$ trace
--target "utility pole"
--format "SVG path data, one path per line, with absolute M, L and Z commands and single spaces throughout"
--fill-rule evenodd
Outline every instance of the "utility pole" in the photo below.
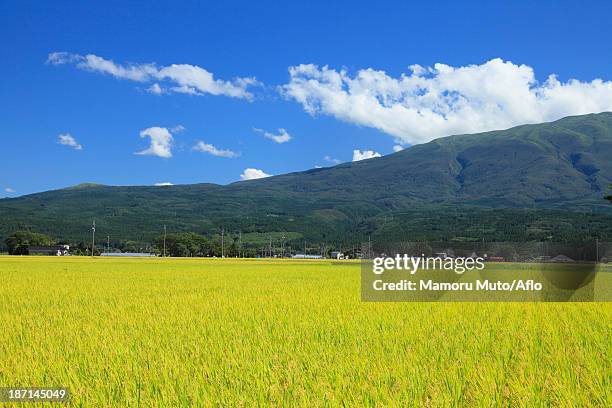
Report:
M 281 257 L 284 258 L 284 254 L 285 240 L 285 234 L 283 233 L 281 240 Z
M 240 230 L 239 233 L 239 246 L 238 244 L 239 250 L 239 258 L 243 257 L 242 250 L 242 234 Z
M 273 237 L 269 236 L 269 257 L 272 258 L 272 238 Z
M 224 229 L 222 229 L 221 234 L 221 240 L 222 242 L 221 241 L 222 247 L 222 258 L 224 258 Z
M 599 261 L 599 254 L 598 241 L 598 237 L 596 237 L 596 263 L 600 262 Z
M 110 237 L 108 234 L 107 239 L 107 253 L 110 253 Z
M 95 232 L 96 230 L 95 219 L 93 220 L 92 231 L 92 258 L 95 254 Z
M 164 225 L 164 229 L 163 246 L 163 257 L 166 257 L 166 245 L 167 229 L 166 225 Z

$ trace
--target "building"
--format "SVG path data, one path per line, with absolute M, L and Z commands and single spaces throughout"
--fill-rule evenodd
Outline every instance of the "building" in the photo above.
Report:
M 35 256 L 67 256 L 71 255 L 69 254 L 70 246 L 68 245 L 53 245 L 49 246 L 32 246 L 28 247 L 28 254 Z
M 344 259 L 344 254 L 338 251 L 332 251 L 330 254 L 330 258 L 332 259 L 336 259 L 341 260 L 339 259 Z
M 574 260 L 562 254 L 556 256 L 555 257 L 550 259 L 550 262 L 561 263 L 568 263 L 575 262 Z
M 538 256 L 533 259 L 533 262 L 549 262 L 551 259 L 551 257 L 549 256 Z
M 156 255 L 151 253 L 131 253 L 111 252 L 104 252 L 106 253 L 101 253 L 100 256 L 109 257 L 156 257 Z
M 291 257 L 294 259 L 322 259 L 322 256 L 320 255 L 310 255 L 300 254 L 296 254 Z

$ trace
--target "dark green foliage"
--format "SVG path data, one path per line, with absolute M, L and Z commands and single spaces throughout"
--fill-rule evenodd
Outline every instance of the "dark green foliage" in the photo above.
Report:
M 264 252 L 269 233 L 273 233 L 274 245 L 280 245 L 282 235 L 286 234 L 285 243 L 295 249 L 303 247 L 304 243 L 334 247 L 353 245 L 375 235 L 379 239 L 448 239 L 467 240 L 482 239 L 511 240 L 542 239 L 552 235 L 557 239 L 571 239 L 577 235 L 612 239 L 612 210 L 602 198 L 612 178 L 612 113 L 567 118 L 548 124 L 520 126 L 509 130 L 447 137 L 380 158 L 222 186 L 210 184 L 167 186 L 114 187 L 90 184 L 0 201 L 0 239 L 18 230 L 34 230 L 75 243 L 89 241 L 91 221 L 95 218 L 100 236 L 110 235 L 114 248 L 132 246 L 144 249 L 159 237 L 165 224 L 169 233 L 191 232 L 206 237 L 208 245 L 177 243 L 176 253 L 204 253 L 210 248 L 217 253 L 221 228 L 231 237 L 226 242 L 226 250 L 235 252 L 239 250 L 235 237 L 240 232 L 258 237 L 257 242 L 244 239 L 241 249 L 257 253 Z
M 16 255 L 28 255 L 28 247 L 33 246 L 47 246 L 53 244 L 53 240 L 47 236 L 43 234 L 26 231 L 18 231 L 11 234 L 9 237 L 5 239 L 5 243 L 8 248 L 9 254 Z
M 197 257 L 213 255 L 214 248 L 211 242 L 203 236 L 193 233 L 179 233 L 175 234 L 168 234 L 166 237 L 166 256 L 182 257 L 199 256 Z M 161 236 L 156 239 L 157 248 L 163 256 L 163 247 L 164 237 Z
M 456 241 L 460 242 L 481 241 L 509 241 L 518 242 L 547 240 L 565 242 L 578 242 L 589 241 L 597 237 L 603 240 L 612 241 L 612 213 L 598 212 L 581 212 L 562 210 L 538 209 L 486 209 L 473 207 L 467 208 L 441 210 L 423 209 L 383 215 L 375 219 L 376 230 L 371 239 L 377 242 L 412 241 L 418 240 L 431 241 Z

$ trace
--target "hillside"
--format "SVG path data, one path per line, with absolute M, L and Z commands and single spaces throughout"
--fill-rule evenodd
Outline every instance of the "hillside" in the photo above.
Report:
M 480 234 L 484 234 L 488 224 L 501 224 L 490 238 L 509 239 L 507 224 L 517 224 L 523 240 L 529 236 L 526 231 L 536 223 L 546 223 L 545 234 L 565 223 L 569 232 L 574 224 L 586 234 L 593 232 L 605 234 L 610 225 L 609 205 L 603 198 L 612 179 L 612 112 L 566 118 L 550 123 L 521 126 L 506 130 L 469 135 L 450 136 L 379 158 L 227 185 L 202 184 L 159 187 L 119 187 L 85 184 L 65 189 L 0 200 L 0 239 L 16 229 L 30 229 L 48 233 L 55 237 L 73 240 L 86 240 L 92 218 L 96 219 L 102 234 L 109 234 L 116 240 L 150 241 L 166 223 L 173 231 L 193 231 L 210 235 L 224 228 L 229 231 L 258 232 L 284 231 L 313 240 L 358 240 L 386 229 L 389 234 L 399 234 L 387 225 L 389 217 L 399 220 L 407 218 L 403 231 L 415 230 L 409 238 L 438 231 L 438 235 L 448 234 L 451 222 L 455 236 L 481 223 Z M 446 227 L 437 225 L 440 218 L 448 217 Z
M 372 201 L 389 208 L 401 208 L 422 203 L 472 204 L 499 207 L 574 207 L 584 204 L 589 206 L 602 204 L 600 198 L 612 178 L 612 113 L 565 118 L 552 123 L 520 126 L 508 130 L 469 135 L 460 135 L 443 138 L 380 158 L 264 179 L 249 183 L 249 188 L 274 188 L 289 191 L 352 201 L 359 197 Z

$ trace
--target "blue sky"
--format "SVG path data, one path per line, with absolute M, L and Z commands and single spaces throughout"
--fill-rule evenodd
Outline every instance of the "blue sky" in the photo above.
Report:
M 612 110 L 611 6 L 603 2 L 504 2 L 451 2 L 434 4 L 401 2 L 199 2 L 69 2 L 3 1 L 0 5 L 1 65 L 2 147 L 0 163 L 0 197 L 9 197 L 88 182 L 116 185 L 151 185 L 164 182 L 177 184 L 209 182 L 226 184 L 244 178 L 279 174 L 389 153 L 397 149 L 449 134 L 474 132 L 555 119 L 564 115 Z

